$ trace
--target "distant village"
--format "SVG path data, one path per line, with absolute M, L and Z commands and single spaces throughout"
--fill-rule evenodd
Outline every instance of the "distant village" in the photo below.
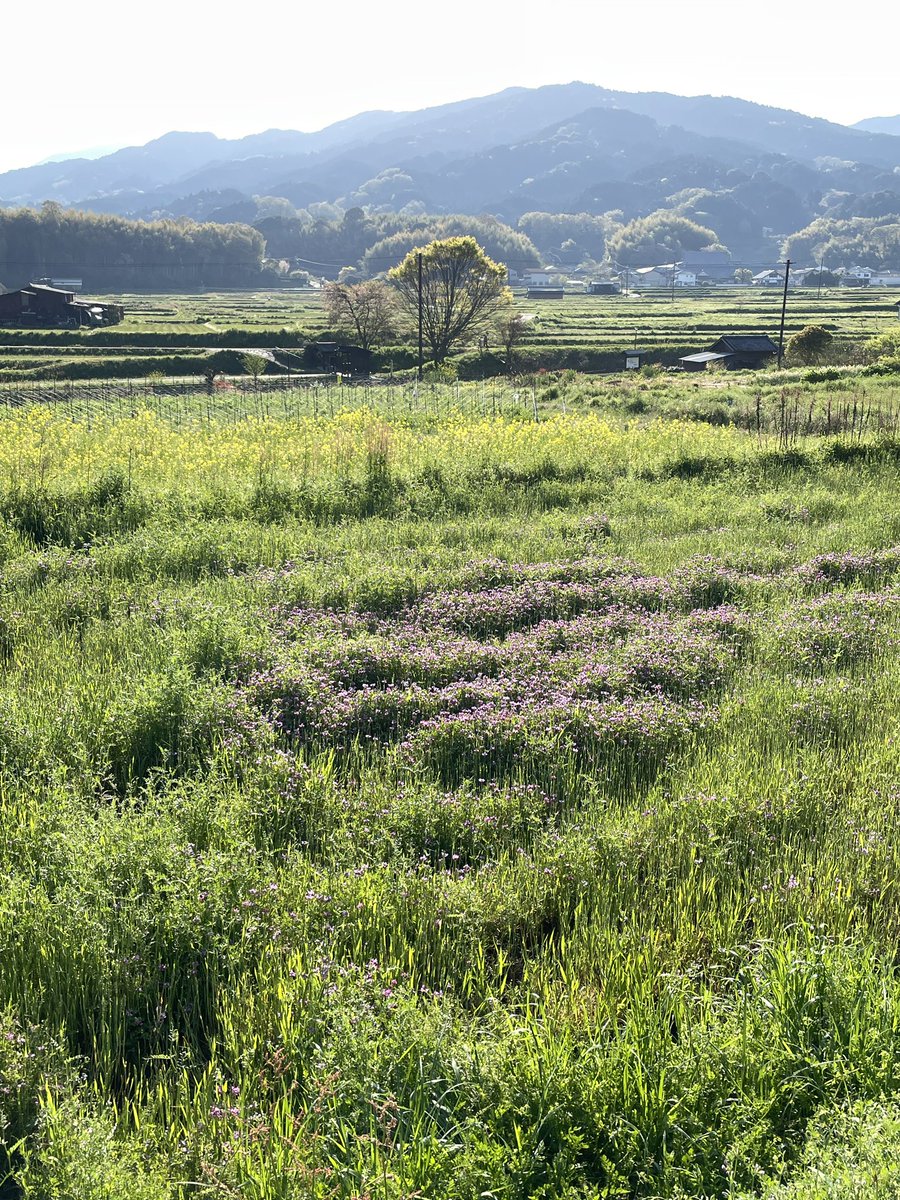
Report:
M 735 261 L 727 250 L 684 251 L 680 259 L 672 262 L 613 268 L 606 278 L 587 281 L 569 279 L 563 269 L 551 265 L 511 275 L 511 282 L 527 289 L 529 298 L 561 298 L 567 291 L 582 290 L 591 294 L 607 295 L 654 289 L 729 287 L 784 287 L 784 268 L 772 266 L 756 271 Z M 900 270 L 879 270 L 860 264 L 824 271 L 818 266 L 791 266 L 789 287 L 817 286 L 820 276 L 835 280 L 834 286 L 858 288 L 867 287 L 900 287 Z

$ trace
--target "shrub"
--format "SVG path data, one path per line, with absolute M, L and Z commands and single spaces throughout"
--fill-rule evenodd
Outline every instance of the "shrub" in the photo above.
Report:
M 785 356 L 788 363 L 807 366 L 828 361 L 832 354 L 834 341 L 833 336 L 827 329 L 820 325 L 808 325 L 790 337 L 787 343 Z

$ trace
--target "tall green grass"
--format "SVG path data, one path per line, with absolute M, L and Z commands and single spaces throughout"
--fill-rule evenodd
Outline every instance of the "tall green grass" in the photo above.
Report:
M 896 462 L 875 435 L 860 440 L 870 453 L 841 457 L 811 434 L 792 457 L 750 431 L 693 442 L 682 424 L 627 429 L 595 447 L 591 420 L 562 416 L 517 442 L 507 421 L 451 418 L 410 434 L 398 428 L 298 468 L 292 424 L 267 431 L 277 457 L 255 476 L 240 442 L 209 471 L 202 444 L 163 428 L 174 463 L 128 469 L 127 425 L 67 433 L 79 453 L 57 458 L 52 444 L 3 490 L 0 535 L 0 1167 L 4 1198 L 369 1197 L 528 1198 L 891 1195 L 900 1066 L 898 791 L 898 632 Z M 410 613 L 437 593 L 508 587 L 516 563 L 542 580 L 623 563 L 663 597 L 678 579 L 695 581 L 678 619 L 701 622 L 723 602 L 741 615 L 732 664 L 704 695 L 713 719 L 661 747 L 647 770 L 628 752 L 576 752 L 562 739 L 510 759 L 489 745 L 474 769 L 428 757 L 396 737 L 291 741 L 256 704 L 246 682 L 258 673 L 398 640 Z M 335 495 L 327 520 L 296 501 L 304 492 Z

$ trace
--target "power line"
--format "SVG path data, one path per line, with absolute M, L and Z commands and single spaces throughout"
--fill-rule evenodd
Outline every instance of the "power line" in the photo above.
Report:
M 0 264 L 4 267 L 25 267 L 34 268 L 39 262 L 43 269 L 109 271 L 125 271 L 139 269 L 227 268 L 240 269 L 256 268 L 256 263 L 236 261 L 191 260 L 185 261 L 111 263 L 87 262 L 77 262 L 39 259 L 19 260 L 0 258 Z M 729 264 L 735 270 L 778 270 L 783 264 L 781 260 L 758 261 L 733 261 Z M 275 255 L 271 258 L 284 257 L 307 266 L 342 269 L 354 265 L 343 261 L 329 262 L 309 259 L 298 255 L 280 256 Z M 532 259 L 506 258 L 503 264 L 509 266 L 521 266 L 535 270 L 543 269 L 535 266 Z M 402 260 L 394 256 L 365 259 L 367 265 L 382 264 L 396 265 Z M 561 264 L 559 269 L 576 269 L 581 266 L 581 262 Z M 636 270 L 634 266 L 613 264 L 617 271 Z M 810 266 L 808 270 L 817 271 L 818 267 Z

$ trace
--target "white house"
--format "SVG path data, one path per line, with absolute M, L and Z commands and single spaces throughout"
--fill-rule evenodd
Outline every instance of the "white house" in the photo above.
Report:
M 559 272 L 547 267 L 543 268 L 534 268 L 525 271 L 522 276 L 523 281 L 527 286 L 534 287 L 547 286 L 554 282 L 558 276 Z
M 841 278 L 842 286 L 853 287 L 864 287 L 869 286 L 873 273 L 872 269 L 868 267 L 858 265 L 854 265 L 848 268 L 838 268 L 834 273 Z
M 665 264 L 656 266 L 637 268 L 630 273 L 636 286 L 653 287 L 671 286 L 672 280 L 672 273 L 675 268 L 675 264 Z

